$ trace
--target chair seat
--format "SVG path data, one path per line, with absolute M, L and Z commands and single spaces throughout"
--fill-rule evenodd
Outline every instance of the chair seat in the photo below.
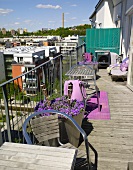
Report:
M 111 72 L 112 76 L 124 76 L 125 75 L 126 76 L 128 71 L 123 71 L 123 73 L 120 69 L 118 70 L 112 69 Z

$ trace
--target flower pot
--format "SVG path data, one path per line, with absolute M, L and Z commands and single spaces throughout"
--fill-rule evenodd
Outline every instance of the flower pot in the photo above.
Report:
M 61 139 L 60 139 L 62 143 L 70 142 L 73 146 L 78 147 L 80 135 L 80 133 L 70 120 L 62 118 L 59 122 L 60 127 L 60 131 Z M 81 126 L 83 117 L 83 113 L 81 113 L 75 116 L 72 116 L 75 121 L 80 125 L 78 126 Z

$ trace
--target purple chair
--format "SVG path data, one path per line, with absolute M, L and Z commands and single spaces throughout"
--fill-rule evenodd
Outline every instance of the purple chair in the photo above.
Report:
M 92 57 L 91 57 L 90 53 L 85 53 L 84 57 L 84 61 L 87 62 L 91 62 L 92 61 Z
M 120 65 L 121 66 L 116 66 L 111 69 L 111 76 L 112 80 L 117 80 L 115 79 L 122 78 L 124 81 L 127 77 L 128 69 L 129 61 L 129 57 L 128 57 L 124 59 Z

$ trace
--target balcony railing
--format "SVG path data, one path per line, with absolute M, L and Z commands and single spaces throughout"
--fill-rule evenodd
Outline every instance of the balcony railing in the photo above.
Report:
M 70 51 L 64 55 L 61 54 L 46 62 L 21 75 L 13 79 L 11 79 L 1 84 L 0 85 L 0 107 L 1 111 L 0 114 L 0 123 L 2 138 L 2 140 L 0 136 L 0 140 L 3 142 L 7 141 L 14 142 L 24 143 L 25 142 L 22 131 L 22 125 L 25 120 L 28 116 L 34 112 L 34 109 L 37 103 L 45 98 L 42 91 L 41 87 L 41 83 L 45 83 L 45 84 L 47 88 L 48 95 L 50 96 L 50 99 L 64 95 L 63 94 L 63 89 L 64 81 L 68 78 L 64 76 L 67 71 L 74 65 L 78 63 L 77 62 L 81 60 L 82 55 L 85 51 L 85 44 L 81 44 L 83 45 L 79 46 L 72 51 Z M 29 85 L 29 81 L 27 84 L 26 80 L 26 76 L 27 78 L 29 75 L 31 79 L 36 77 L 36 82 L 34 81 L 30 81 L 30 87 Z M 73 58 L 73 53 L 77 55 Z M 35 86 L 35 82 L 36 84 L 36 88 L 34 88 Z

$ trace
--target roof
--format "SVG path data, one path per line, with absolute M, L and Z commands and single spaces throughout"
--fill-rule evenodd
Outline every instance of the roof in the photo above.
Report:
M 89 18 L 90 20 L 96 13 L 97 9 L 104 0 L 99 0 L 96 6 L 95 5 L 95 10 L 94 11 Z

